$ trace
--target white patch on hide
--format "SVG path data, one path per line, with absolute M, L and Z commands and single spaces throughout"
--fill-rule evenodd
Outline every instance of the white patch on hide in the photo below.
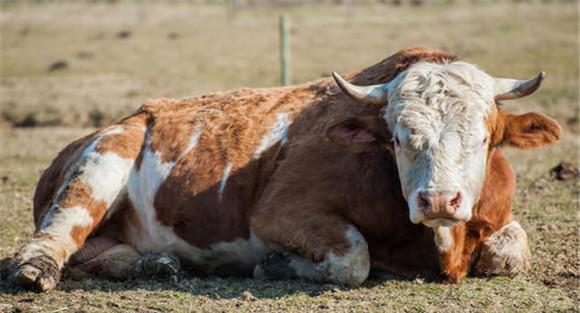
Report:
M 101 154 L 93 152 L 89 155 L 83 168 L 83 173 L 79 178 L 90 186 L 92 190 L 92 198 L 97 201 L 103 201 L 110 205 L 114 200 L 122 189 L 126 186 L 128 179 L 128 175 L 134 163 L 134 159 L 123 158 L 114 152 L 108 152 Z
M 332 282 L 346 285 L 355 286 L 362 284 L 368 276 L 370 269 L 370 258 L 368 250 L 368 246 L 362 234 L 353 226 L 349 226 L 345 232 L 345 236 L 350 245 L 350 249 L 342 256 L 336 255 L 332 250 L 326 253 L 324 261 L 317 265 L 318 270 L 323 273 L 325 279 Z
M 73 179 L 79 179 L 84 182 L 87 182 L 92 189 L 93 193 L 92 197 L 98 201 L 104 201 L 109 205 L 111 205 L 118 193 L 126 184 L 128 173 L 135 160 L 122 158 L 112 151 L 101 155 L 94 151 L 103 138 L 112 135 L 122 134 L 125 129 L 121 126 L 116 126 L 107 128 L 93 138 L 91 143 L 83 152 L 79 158 L 75 163 L 67 172 L 63 183 L 55 195 L 52 201 L 58 201 Z M 53 214 L 49 211 L 45 218 L 49 218 Z M 78 176 L 74 175 L 80 172 Z
M 174 234 L 171 228 L 160 224 L 157 218 L 154 205 L 155 197 L 160 186 L 170 173 L 176 162 L 163 162 L 161 155 L 158 151 L 154 152 L 150 149 L 151 139 L 151 135 L 148 131 L 146 135 L 145 145 L 139 170 L 133 168 L 130 174 L 127 189 L 129 198 L 135 209 L 140 220 L 140 228 L 136 229 L 129 227 L 129 232 L 135 236 L 133 243 L 139 252 L 164 252 L 163 247 L 169 247 L 175 243 L 176 239 Z
M 454 239 L 450 229 L 449 227 L 439 226 L 440 227 L 435 227 L 433 230 L 435 235 L 434 238 L 435 243 L 440 253 L 441 252 L 447 252 L 451 248 L 454 243 Z
M 182 153 L 180 157 L 183 157 L 196 147 L 203 132 L 201 127 L 198 127 L 192 134 L 190 138 L 190 140 L 187 147 L 186 148 Z
M 254 158 L 259 158 L 262 153 L 274 145 L 278 142 L 283 146 L 287 141 L 287 135 L 288 129 L 291 123 L 289 119 L 288 113 L 278 113 L 276 116 L 276 120 L 269 133 L 264 136 L 261 141 L 260 144 L 254 153 Z
M 230 175 L 231 169 L 232 171 L 233 163 L 229 161 L 223 171 L 222 177 L 220 183 L 218 193 L 220 201 L 221 200 L 228 180 Z

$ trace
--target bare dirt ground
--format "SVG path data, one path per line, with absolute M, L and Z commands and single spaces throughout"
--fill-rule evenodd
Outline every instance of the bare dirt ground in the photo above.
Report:
M 468 279 L 461 285 L 453 286 L 421 281 L 369 281 L 359 288 L 345 289 L 331 285 L 317 285 L 299 281 L 264 282 L 246 279 L 190 278 L 175 283 L 153 282 L 63 281 L 57 290 L 44 294 L 16 292 L 4 282 L 0 282 L 0 312 L 166 312 L 274 312 L 278 311 L 301 312 L 558 312 L 578 311 L 578 289 L 580 269 L 578 226 L 579 180 L 560 181 L 551 177 L 548 170 L 563 160 L 578 164 L 578 20 L 577 4 L 493 4 L 445 6 L 438 5 L 422 8 L 382 6 L 334 7 L 326 6 L 286 8 L 284 12 L 291 17 L 294 82 L 302 82 L 323 76 L 334 70 L 342 72 L 367 66 L 404 47 L 425 46 L 453 52 L 479 65 L 493 75 L 526 78 L 544 69 L 547 73 L 546 83 L 538 93 L 528 99 L 504 104 L 508 112 L 540 111 L 555 117 L 565 129 L 565 136 L 560 144 L 540 151 L 506 150 L 518 177 L 518 191 L 513 210 L 528 233 L 534 258 L 531 273 L 516 278 Z M 130 1 L 113 4 L 49 4 L 4 6 L 0 8 L 0 235 L 0 257 L 9 256 L 33 231 L 31 208 L 33 190 L 40 173 L 68 142 L 91 131 L 91 127 L 108 123 L 135 109 L 147 99 L 164 96 L 176 98 L 244 86 L 275 86 L 278 80 L 277 9 L 267 8 L 233 11 L 220 6 L 171 5 L 150 3 L 145 5 Z

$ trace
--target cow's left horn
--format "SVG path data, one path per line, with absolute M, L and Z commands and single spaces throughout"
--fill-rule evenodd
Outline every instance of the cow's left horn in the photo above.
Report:
M 537 90 L 540 86 L 545 76 L 545 72 L 540 72 L 538 75 L 531 79 L 527 80 L 520 80 L 501 78 L 496 78 L 494 88 L 495 100 L 507 100 L 520 98 L 531 94 Z
M 353 98 L 362 102 L 372 104 L 386 104 L 387 101 L 389 85 L 387 84 L 382 84 L 366 86 L 360 86 L 354 85 L 350 83 L 343 79 L 340 75 L 333 71 L 332 75 L 336 82 L 343 91 Z

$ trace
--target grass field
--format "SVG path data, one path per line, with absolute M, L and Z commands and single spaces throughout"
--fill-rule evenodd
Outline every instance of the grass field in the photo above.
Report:
M 332 71 L 342 72 L 367 66 L 404 47 L 423 46 L 447 50 L 479 65 L 493 75 L 526 78 L 541 70 L 548 72 L 544 88 L 528 99 L 506 103 L 505 109 L 511 112 L 540 111 L 555 117 L 565 129 L 565 136 L 560 144 L 540 151 L 506 151 L 518 176 L 518 190 L 513 211 L 528 233 L 534 258 L 531 273 L 516 278 L 468 279 L 458 287 L 420 281 L 369 281 L 359 288 L 351 289 L 296 281 L 264 282 L 240 279 L 189 279 L 175 283 L 143 282 L 63 281 L 58 289 L 46 294 L 16 293 L 2 281 L 0 285 L 0 311 L 33 312 L 163 312 L 168 311 L 239 312 L 385 312 L 563 312 L 578 311 L 580 266 L 578 229 L 580 181 L 559 181 L 550 177 L 548 170 L 562 160 L 577 162 L 580 145 L 578 120 L 578 4 L 520 4 L 436 6 L 418 8 L 385 6 L 300 6 L 283 9 L 292 22 L 293 77 L 297 83 L 327 75 Z M 143 6 L 131 1 L 114 4 L 48 4 L 7 6 L 0 9 L 0 217 L 0 257 L 8 257 L 33 231 L 31 211 L 33 189 L 41 172 L 69 141 L 91 131 L 91 127 L 108 123 L 135 109 L 147 99 L 164 96 L 174 98 L 244 86 L 273 86 L 278 83 L 277 16 L 281 9 L 267 8 L 234 11 L 218 6 L 165 5 L 154 2 Z

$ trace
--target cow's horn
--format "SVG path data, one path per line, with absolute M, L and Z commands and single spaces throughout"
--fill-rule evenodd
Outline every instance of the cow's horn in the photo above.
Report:
M 366 86 L 360 86 L 354 85 L 350 83 L 343 79 L 340 75 L 333 71 L 332 75 L 336 82 L 343 91 L 350 96 L 355 99 L 365 103 L 374 104 L 386 104 L 387 100 L 389 85 L 387 84 L 382 84 Z
M 520 98 L 531 94 L 537 90 L 540 86 L 545 76 L 545 72 L 540 72 L 538 75 L 531 79 L 527 80 L 520 80 L 501 78 L 496 78 L 494 88 L 495 100 L 507 100 Z

